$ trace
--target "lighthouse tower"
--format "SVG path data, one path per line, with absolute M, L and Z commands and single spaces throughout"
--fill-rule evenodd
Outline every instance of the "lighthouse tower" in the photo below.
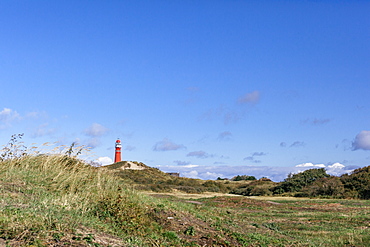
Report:
M 121 141 L 118 139 L 117 138 L 115 145 L 115 157 L 114 162 L 117 163 L 115 162 L 120 162 L 121 160 L 121 147 L 122 149 Z

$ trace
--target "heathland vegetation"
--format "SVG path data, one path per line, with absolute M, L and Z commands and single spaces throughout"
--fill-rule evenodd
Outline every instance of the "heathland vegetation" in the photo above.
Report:
M 317 171 L 318 177 L 313 182 L 307 179 L 307 184 L 296 183 L 296 175 L 291 175 L 281 183 L 277 184 L 267 179 L 232 181 L 225 180 L 215 181 L 194 180 L 169 176 L 155 169 L 146 169 L 142 171 L 121 170 L 93 167 L 77 157 L 84 149 L 74 145 L 52 152 L 39 152 L 37 148 L 26 149 L 18 140 L 19 136 L 13 136 L 12 140 L 4 147 L 0 155 L 0 246 L 370 246 L 370 200 L 347 199 L 315 199 L 292 197 L 258 197 L 258 199 L 241 196 L 223 196 L 193 199 L 184 199 L 159 193 L 149 196 L 139 190 L 147 190 L 197 192 L 209 191 L 225 192 L 240 189 L 247 190 L 247 186 L 255 186 L 253 191 L 263 190 L 265 186 L 273 194 L 277 191 L 286 195 L 290 193 L 302 193 L 328 183 L 325 179 L 339 179 L 343 186 L 343 193 L 354 198 L 366 198 L 366 189 L 361 182 L 365 180 L 369 171 L 365 169 L 357 170 L 352 174 L 334 178 L 327 176 L 321 171 Z
M 173 177 L 155 168 L 151 168 L 140 162 L 135 162 L 139 165 L 146 168 L 145 170 L 115 169 L 118 167 L 114 165 L 104 167 L 112 174 L 119 177 L 138 190 L 161 192 L 181 191 L 188 193 L 216 192 L 237 194 L 247 196 L 271 196 L 275 195 L 280 196 L 309 197 L 353 199 L 370 199 L 370 166 L 354 170 L 351 174 L 345 174 L 339 177 L 328 175 L 324 168 L 316 169 L 310 169 L 300 173 L 294 174 L 289 174 L 287 178 L 282 182 L 274 182 L 267 178 L 261 178 L 257 180 L 254 176 L 242 175 L 238 175 L 230 179 L 204 180 L 179 177 Z
M 248 196 L 267 196 L 276 195 L 302 197 L 310 197 L 351 199 L 370 199 L 370 166 L 354 170 L 351 174 L 345 174 L 339 177 L 328 175 L 324 168 L 316 169 L 310 169 L 297 174 L 289 174 L 288 176 L 283 182 L 277 183 L 264 179 L 261 179 L 241 186 L 230 192 L 233 193 Z

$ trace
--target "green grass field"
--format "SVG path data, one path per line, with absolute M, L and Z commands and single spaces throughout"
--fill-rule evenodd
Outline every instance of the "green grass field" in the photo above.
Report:
M 370 200 L 340 200 L 269 197 L 264 200 L 260 197 L 254 198 L 239 196 L 220 196 L 204 198 L 177 197 L 169 194 L 154 193 L 147 195 L 134 189 L 126 180 L 119 178 L 110 171 L 89 166 L 82 161 L 63 155 L 34 155 L 0 161 L 0 245 L 7 246 L 370 246 Z

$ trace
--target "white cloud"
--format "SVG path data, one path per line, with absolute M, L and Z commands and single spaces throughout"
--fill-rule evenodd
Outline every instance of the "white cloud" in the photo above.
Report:
M 370 131 L 363 130 L 356 136 L 354 141 L 352 143 L 352 149 L 355 150 L 361 149 L 364 150 L 370 150 Z
M 351 141 L 347 139 L 344 139 L 340 142 L 342 143 L 336 144 L 336 146 L 334 147 L 339 148 L 345 151 L 349 150 L 353 150 L 352 146 L 352 142 Z
M 109 157 L 100 157 L 95 161 L 98 163 L 103 166 L 113 164 L 113 160 Z
M 251 154 L 251 156 L 246 157 L 242 160 L 249 161 L 250 161 L 254 163 L 261 163 L 261 160 L 256 160 L 255 157 L 264 156 L 267 154 L 263 152 L 255 152 Z
M 189 157 L 193 157 L 205 159 L 206 158 L 212 157 L 214 156 L 207 153 L 204 151 L 192 151 L 194 152 L 190 152 L 186 155 Z
M 11 110 L 13 109 L 8 108 L 4 108 L 0 113 L 0 121 L 5 122 L 11 121 L 19 117 L 19 114 L 15 111 Z
M 194 170 L 193 171 L 185 172 L 182 174 L 180 175 L 182 176 L 190 178 L 199 178 L 198 176 L 198 172 Z
M 186 168 L 192 168 L 197 167 L 200 165 L 189 164 L 187 165 L 182 166 Z
M 230 140 L 232 136 L 232 133 L 229 131 L 225 131 L 219 134 L 217 139 L 220 140 Z
M 91 126 L 84 130 L 85 135 L 91 137 L 86 141 L 87 143 L 86 145 L 91 148 L 95 148 L 100 145 L 100 137 L 107 133 L 108 132 L 108 128 L 105 127 L 100 124 L 96 123 L 93 123 Z
M 300 147 L 305 146 L 305 143 L 300 141 L 296 141 L 294 142 L 289 146 L 292 147 Z
M 249 103 L 254 104 L 258 102 L 260 98 L 260 92 L 258 91 L 253 91 L 253 92 L 245 94 L 245 95 L 239 98 L 238 102 L 242 104 L 247 103 Z
M 221 177 L 224 175 L 220 173 L 211 172 L 207 172 L 203 174 L 202 175 L 203 179 L 209 179 L 214 180 L 216 178 Z
M 318 119 L 316 118 L 314 119 L 310 122 L 314 125 L 319 125 L 328 123 L 332 120 L 330 119 Z
M 97 138 L 91 138 L 87 140 L 87 147 L 89 147 L 93 149 L 100 145 L 100 140 Z
M 202 120 L 207 120 L 222 119 L 224 123 L 224 124 L 228 124 L 235 123 L 243 119 L 248 111 L 245 107 L 240 107 L 236 108 L 233 106 L 223 105 L 218 106 L 220 107 L 210 109 L 201 115 L 199 119 Z M 245 94 L 244 96 L 240 97 L 237 101 L 239 104 L 239 106 L 246 105 L 255 105 L 260 99 L 260 92 L 258 91 L 253 91 L 253 92 Z
M 254 156 L 250 156 L 246 157 L 242 160 L 249 161 L 250 161 L 254 163 L 261 163 L 261 160 L 256 160 Z
M 263 152 L 255 152 L 251 154 L 253 155 L 251 156 L 264 156 L 267 154 Z
M 325 168 L 326 166 L 323 164 L 318 164 L 308 163 L 305 163 L 297 165 L 294 167 L 302 167 L 313 168 L 317 167 L 321 168 Z
M 33 118 L 38 118 L 40 114 L 37 112 L 30 112 L 26 114 L 26 117 Z
M 281 142 L 280 145 L 280 147 L 286 147 L 287 145 L 287 143 L 283 142 Z
M 156 143 L 153 148 L 154 151 L 170 151 L 182 149 L 187 148 L 183 145 L 181 144 L 176 144 L 170 140 L 166 138 Z
M 295 141 L 290 145 L 289 144 L 290 149 L 292 147 L 302 147 L 306 145 L 303 141 Z M 279 145 L 281 146 L 279 147 L 286 147 L 289 145 L 285 142 L 281 142 Z
M 46 124 L 39 125 L 36 130 L 32 133 L 31 137 L 33 138 L 45 136 L 51 135 L 56 132 L 55 128 L 49 128 L 49 124 L 48 123 L 44 123 Z
M 175 163 L 180 166 L 182 166 L 190 164 L 190 162 L 186 161 L 175 160 L 174 163 Z
M 217 108 L 211 109 L 210 109 L 204 113 L 199 117 L 199 120 L 205 120 L 212 121 L 218 119 L 222 119 L 225 125 L 228 124 L 235 123 L 242 119 L 245 115 L 245 111 L 243 110 L 230 108 L 226 106 L 222 105 Z
M 327 166 L 326 170 L 328 174 L 336 176 L 339 176 L 345 173 L 350 173 L 355 169 L 350 169 L 350 168 L 343 165 L 344 164 L 337 163 L 333 163 L 335 164 L 329 165 Z
M 42 118 L 46 118 L 48 117 L 47 113 L 43 111 L 42 112 L 38 112 L 37 111 L 33 112 L 28 112 L 25 116 L 26 118 L 37 119 Z
M 328 168 L 333 169 L 343 169 L 345 166 L 343 164 L 337 163 L 332 164 L 334 165 L 329 165 Z
M 307 169 L 318 168 L 325 168 L 326 172 L 330 175 L 339 176 L 345 173 L 349 173 L 354 170 L 352 169 L 348 167 L 348 168 L 344 165 L 340 163 L 336 162 L 331 165 L 318 164 L 308 163 L 300 164 L 295 166 L 295 167 L 300 168 L 306 168 L 304 169 L 297 170 L 297 172 L 302 172 Z
M 242 112 L 232 111 L 230 111 L 230 110 L 226 112 L 223 117 L 224 121 L 224 124 L 236 123 L 237 122 L 241 119 L 242 119 L 244 114 Z
M 88 136 L 93 137 L 99 137 L 104 135 L 108 130 L 107 128 L 97 123 L 93 123 L 89 128 L 85 129 L 84 133 Z
M 0 123 L 4 123 L 1 125 L 0 124 L 0 129 L 5 128 L 11 125 L 12 122 L 17 120 L 21 119 L 20 115 L 15 111 L 9 108 L 4 108 L 0 113 Z
M 129 145 L 128 144 L 125 148 L 125 150 L 130 151 L 132 151 L 136 149 L 136 147 Z
M 291 173 L 295 174 L 304 171 L 308 169 L 317 168 L 326 168 L 328 174 L 332 175 L 339 176 L 345 173 L 349 173 L 354 169 L 350 169 L 339 163 L 335 163 L 331 165 L 326 166 L 322 164 L 304 163 L 306 164 L 301 164 L 294 167 L 280 167 L 258 166 L 229 166 L 225 165 L 215 166 L 197 166 L 193 165 L 183 166 L 161 166 L 159 167 L 162 171 L 169 172 L 176 170 L 183 177 L 197 178 L 204 179 L 217 179 L 217 177 L 227 178 L 231 178 L 237 175 L 248 175 L 255 176 L 257 179 L 262 177 L 266 177 L 276 182 L 282 181 Z
M 199 118 L 201 120 L 213 120 L 218 117 L 223 115 L 224 113 L 224 107 L 222 106 L 214 109 L 210 109 L 202 114 Z

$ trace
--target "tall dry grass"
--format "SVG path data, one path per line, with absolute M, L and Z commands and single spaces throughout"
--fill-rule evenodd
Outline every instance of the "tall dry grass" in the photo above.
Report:
M 158 234 L 157 238 L 161 239 L 161 229 L 153 219 L 154 215 L 155 199 L 138 193 L 120 179 L 111 175 L 105 170 L 94 167 L 77 157 L 83 150 L 76 146 L 72 147 L 57 147 L 43 154 L 35 148 L 27 152 L 17 152 L 20 142 L 4 150 L 0 163 L 0 208 L 4 209 L 0 211 L 0 238 L 20 240 L 31 245 L 43 238 L 43 245 L 54 240 L 56 235 L 71 239 L 76 238 L 76 233 L 82 229 L 89 228 L 113 234 L 127 240 L 132 238 L 131 234 L 134 233 L 138 247 L 152 241 L 148 238 L 148 234 Z M 80 151 L 74 153 L 75 148 Z

